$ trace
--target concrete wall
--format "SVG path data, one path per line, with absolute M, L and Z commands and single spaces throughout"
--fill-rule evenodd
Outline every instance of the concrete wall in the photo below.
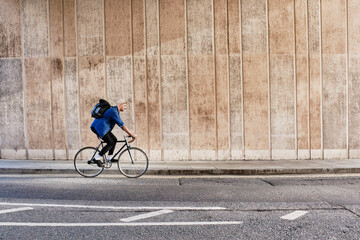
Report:
M 127 111 L 121 115 L 127 126 L 139 135 L 136 145 L 146 150 L 152 160 L 207 159 L 283 159 L 360 158 L 360 17 L 360 5 L 358 0 L 0 0 L 0 123 L 0 158 L 50 159 L 71 159 L 80 147 L 97 143 L 97 139 L 88 127 L 91 123 L 90 111 L 99 98 L 105 98 L 115 105 L 119 99 L 127 99 L 129 103 Z M 118 137 L 122 136 L 121 130 L 114 130 Z

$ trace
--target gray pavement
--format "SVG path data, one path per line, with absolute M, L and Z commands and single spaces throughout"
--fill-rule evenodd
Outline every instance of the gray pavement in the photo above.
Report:
M 354 173 L 360 173 L 360 159 L 343 159 L 339 160 L 234 160 L 222 161 L 218 160 L 206 161 L 150 161 L 148 170 L 146 175 L 269 175 L 292 174 L 319 174 Z M 0 159 L 0 174 L 76 174 L 72 160 L 65 161 L 57 160 L 22 160 Z M 103 174 L 110 174 L 119 173 L 115 163 L 111 168 L 104 171 Z

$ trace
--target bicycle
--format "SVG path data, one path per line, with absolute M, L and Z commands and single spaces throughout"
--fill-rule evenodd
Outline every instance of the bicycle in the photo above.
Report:
M 91 146 L 85 147 L 79 150 L 76 154 L 74 158 L 74 166 L 77 172 L 81 175 L 85 177 L 95 177 L 101 174 L 105 168 L 110 168 L 113 162 L 117 162 L 118 169 L 123 175 L 129 178 L 137 178 L 141 176 L 146 172 L 148 168 L 149 162 L 148 158 L 145 152 L 139 148 L 135 147 L 131 147 L 126 138 L 132 138 L 128 136 L 124 136 L 124 140 L 118 140 L 117 143 L 124 143 L 122 147 L 115 153 L 111 159 L 107 159 L 106 155 L 103 156 L 102 166 L 100 167 L 92 161 L 98 152 L 100 152 L 99 148 L 104 146 L 104 142 L 101 138 L 99 144 L 96 148 Z M 116 158 L 119 153 L 120 154 L 116 160 Z

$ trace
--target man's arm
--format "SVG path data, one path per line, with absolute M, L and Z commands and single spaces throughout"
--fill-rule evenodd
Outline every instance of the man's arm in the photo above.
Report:
M 128 134 L 134 139 L 130 141 L 130 143 L 136 140 L 137 139 L 137 135 L 132 133 L 126 126 L 122 126 L 124 127 L 121 127 L 123 131 L 124 131 Z

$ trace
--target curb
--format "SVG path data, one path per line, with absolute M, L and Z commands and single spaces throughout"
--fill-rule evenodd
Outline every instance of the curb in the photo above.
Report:
M 161 169 L 155 170 L 149 169 L 144 175 L 156 176 L 187 175 L 192 175 L 196 176 L 203 175 L 246 175 L 244 176 L 253 175 L 275 175 L 308 174 L 335 174 L 356 173 L 360 173 L 360 168 L 316 168 L 312 169 L 183 169 L 179 170 L 173 169 Z M 76 169 L 29 169 L 7 168 L 2 168 L 0 171 L 1 174 L 77 174 Z M 106 168 L 102 174 L 122 174 L 116 169 L 110 170 Z

